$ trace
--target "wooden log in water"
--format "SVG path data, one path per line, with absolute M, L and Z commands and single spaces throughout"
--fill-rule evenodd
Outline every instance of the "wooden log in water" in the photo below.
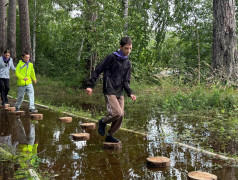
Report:
M 82 129 L 89 130 L 95 129 L 96 128 L 96 124 L 94 123 L 83 123 L 80 125 Z
M 118 143 L 107 142 L 103 142 L 103 148 L 106 149 L 121 149 L 122 148 L 122 144 L 120 140 Z
M 43 114 L 30 114 L 31 119 L 36 120 L 42 120 L 43 118 Z
M 166 157 L 158 156 L 156 157 L 150 157 L 146 159 L 147 161 L 147 165 L 150 167 L 158 168 L 162 168 L 170 166 L 170 159 Z
M 60 117 L 59 120 L 61 120 L 63 122 L 68 122 L 66 123 L 72 122 L 72 117 Z
M 12 112 L 14 115 L 21 116 L 25 116 L 25 111 L 16 111 Z
M 10 106 L 10 104 L 6 104 L 3 106 L 0 107 L 5 108 L 11 107 Z
M 217 180 L 217 176 L 206 172 L 196 171 L 191 171 L 193 172 L 189 172 L 188 175 L 188 179 L 191 180 Z
M 5 111 L 12 112 L 13 112 L 17 109 L 14 107 L 5 107 Z
M 195 152 L 200 152 L 207 155 L 213 156 L 213 157 L 221 159 L 227 161 L 231 161 L 235 163 L 238 163 L 238 158 L 227 157 L 216 153 L 211 152 L 198 148 L 182 143 L 178 142 L 176 142 L 174 143 L 180 146 L 185 147 L 192 150 L 197 151 Z
M 76 133 L 72 134 L 74 140 L 81 141 L 89 140 L 90 138 L 90 134 L 88 133 Z

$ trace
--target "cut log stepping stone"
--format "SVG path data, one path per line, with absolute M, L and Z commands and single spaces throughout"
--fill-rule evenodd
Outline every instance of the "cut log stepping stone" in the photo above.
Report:
M 158 156 L 156 157 L 150 157 L 145 160 L 147 160 L 147 164 L 149 167 L 160 168 L 164 168 L 170 166 L 170 159 L 166 157 Z
M 96 125 L 95 123 L 83 123 L 80 125 L 82 129 L 88 130 L 95 129 Z
M 90 138 L 90 134 L 88 133 L 73 133 L 72 135 L 74 140 L 81 141 L 89 140 Z
M 25 111 L 16 111 L 12 112 L 14 115 L 21 116 L 25 116 Z
M 188 175 L 188 179 L 191 180 L 217 180 L 217 176 L 206 172 L 196 171 L 191 171 L 193 172 L 189 172 Z
M 63 122 L 72 122 L 72 117 L 60 117 L 59 120 L 61 120 Z
M 106 149 L 121 149 L 122 148 L 122 144 L 120 140 L 118 143 L 107 142 L 103 142 L 103 148 Z
M 38 120 L 42 120 L 43 118 L 43 114 L 30 114 L 31 119 Z
M 5 107 L 5 111 L 13 112 L 17 109 L 15 107 Z
M 6 108 L 10 107 L 10 104 L 5 104 L 5 106 L 1 106 L 2 108 Z

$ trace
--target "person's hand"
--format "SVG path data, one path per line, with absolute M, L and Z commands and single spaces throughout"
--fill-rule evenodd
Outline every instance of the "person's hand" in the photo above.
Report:
M 86 88 L 86 93 L 91 96 L 93 91 L 92 88 Z
M 25 77 L 24 80 L 27 81 L 29 79 Z
M 36 85 L 37 81 L 37 80 L 32 82 L 34 82 Z
M 130 96 L 133 101 L 136 101 L 136 96 L 132 94 Z

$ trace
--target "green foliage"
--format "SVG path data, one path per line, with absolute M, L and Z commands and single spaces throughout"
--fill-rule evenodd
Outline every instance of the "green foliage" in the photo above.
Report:
M 6 145 L 7 144 L 0 143 L 0 161 L 7 161 L 12 159 L 13 157 L 14 152 L 13 149 Z
M 234 111 L 234 107 L 238 102 L 238 96 L 236 92 L 232 87 L 230 88 L 224 88 L 220 86 L 212 86 L 206 87 L 205 85 L 195 86 L 191 87 L 193 88 L 184 87 L 180 87 L 172 85 L 172 87 L 170 83 L 164 81 L 162 82 L 164 95 L 159 97 L 159 104 L 161 104 L 163 108 L 175 111 L 179 111 L 196 110 L 200 111 L 205 110 L 215 110 L 215 109 L 221 112 L 227 112 Z

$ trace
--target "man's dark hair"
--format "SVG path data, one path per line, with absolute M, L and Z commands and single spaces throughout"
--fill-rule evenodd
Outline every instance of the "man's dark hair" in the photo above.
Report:
M 128 37 L 122 37 L 120 43 L 121 46 L 123 46 L 127 44 L 131 45 L 132 43 L 132 42 L 131 38 L 127 36 Z
M 26 55 L 30 55 L 27 51 L 23 51 L 25 52 L 22 52 L 22 57 L 24 57 Z

